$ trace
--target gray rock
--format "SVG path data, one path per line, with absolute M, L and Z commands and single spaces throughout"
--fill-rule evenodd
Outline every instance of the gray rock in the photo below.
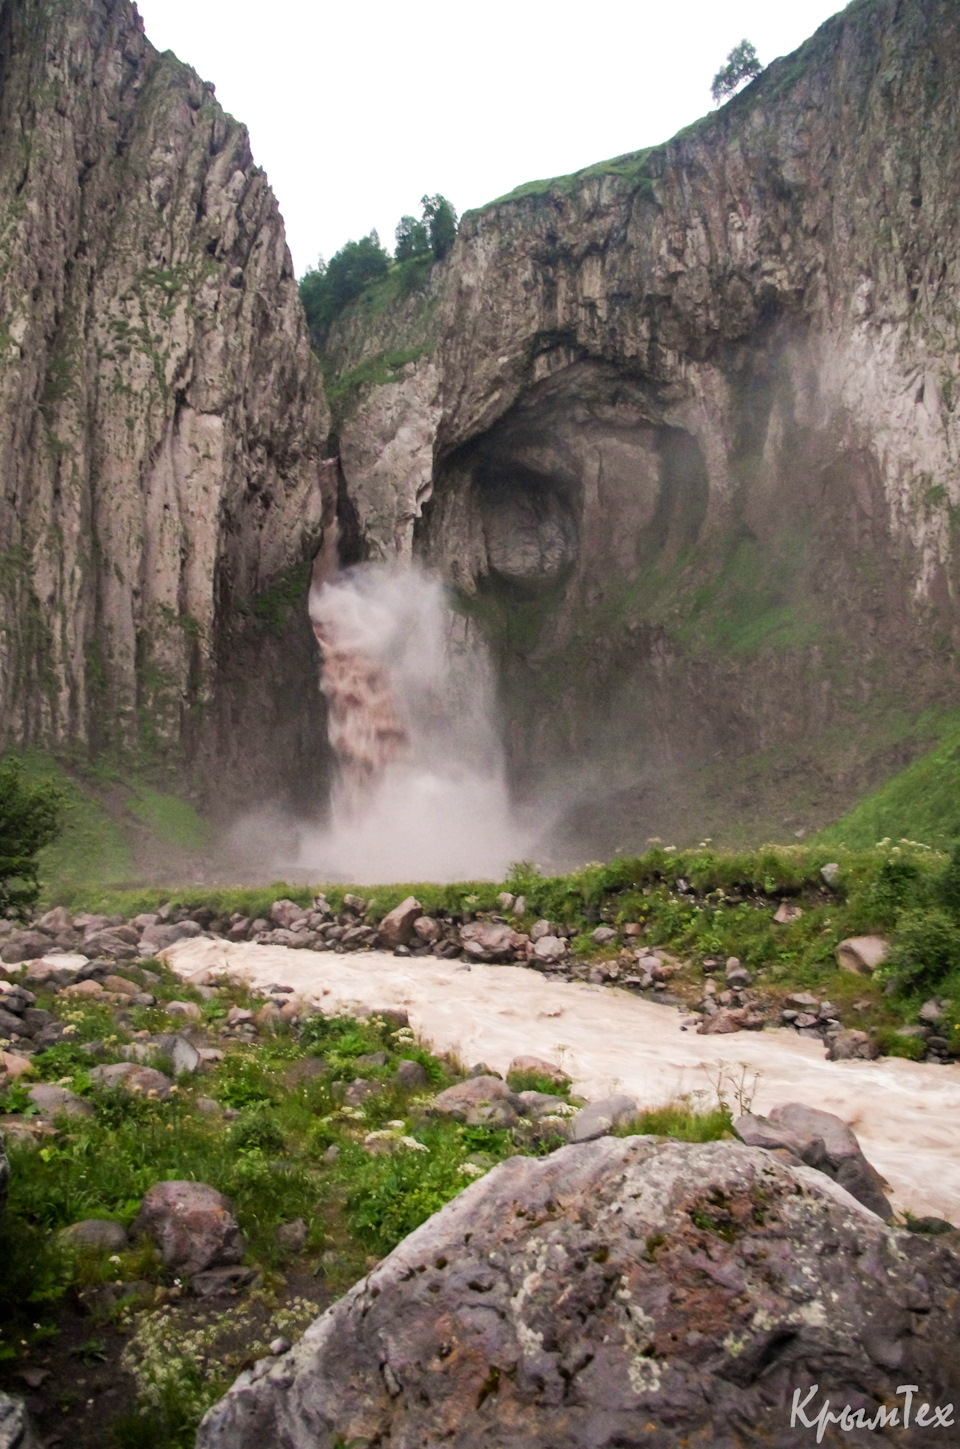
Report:
M 128 1246 L 127 1232 L 120 1223 L 112 1220 L 100 1219 L 86 1219 L 73 1224 L 61 1231 L 60 1238 L 71 1246 L 118 1253 L 124 1251 Z
M 240 1265 L 229 1265 L 204 1270 L 193 1274 L 190 1279 L 190 1288 L 194 1295 L 200 1298 L 213 1298 L 222 1296 L 233 1295 L 247 1288 L 254 1286 L 259 1277 L 258 1271 L 254 1268 Z
M 522 1108 L 521 1098 L 499 1077 L 477 1076 L 452 1086 L 435 1096 L 428 1109 L 428 1115 L 449 1116 L 468 1125 L 515 1126 Z
M 426 915 L 420 915 L 413 922 L 413 932 L 420 942 L 427 944 L 432 944 L 440 938 L 440 927 L 436 920 Z
M 378 942 L 388 950 L 400 945 L 409 945 L 414 933 L 415 922 L 422 916 L 422 906 L 413 896 L 409 896 L 381 919 L 377 930 Z
M 154 1096 L 162 1101 L 168 1096 L 173 1084 L 169 1077 L 151 1067 L 131 1062 L 121 1062 L 93 1068 L 90 1073 L 91 1080 L 96 1084 L 110 1088 L 121 1087 L 126 1091 L 139 1093 L 145 1097 Z
M 398 1065 L 396 1075 L 398 1084 L 406 1090 L 416 1090 L 427 1085 L 428 1077 L 426 1071 L 420 1062 L 409 1060 L 403 1060 Z
M 885 1220 L 891 1217 L 892 1209 L 884 1194 L 884 1185 L 879 1175 L 867 1161 L 852 1130 L 836 1115 L 792 1102 L 772 1109 L 768 1118 L 752 1114 L 744 1114 L 734 1124 L 734 1129 L 743 1141 L 750 1145 L 771 1149 L 784 1148 L 795 1154 L 802 1162 L 834 1179 L 867 1208 Z
M 571 1143 L 582 1143 L 592 1141 L 607 1135 L 613 1127 L 623 1125 L 633 1120 L 638 1114 L 638 1102 L 627 1094 L 616 1094 L 590 1103 L 579 1111 L 570 1121 L 568 1135 Z
M 825 864 L 821 869 L 820 874 L 822 879 L 827 886 L 832 889 L 837 885 L 840 877 L 840 869 L 839 864 L 835 862 Z
M 309 914 L 305 909 L 287 898 L 283 898 L 274 902 L 271 907 L 270 914 L 270 920 L 275 927 L 287 930 L 291 929 L 295 923 L 305 918 Z
M 944 1011 L 937 999 L 930 999 L 923 1004 L 918 1013 L 918 1018 L 920 1022 L 931 1024 L 940 1021 L 944 1015 Z
M 31 1034 L 24 1020 L 19 1016 L 0 1007 L 0 1037 L 11 1038 L 15 1036 L 27 1036 Z
M 159 1249 L 164 1266 L 174 1272 L 193 1275 L 209 1268 L 238 1263 L 243 1255 L 244 1243 L 229 1200 L 209 1185 L 190 1181 L 165 1181 L 152 1186 L 143 1198 L 138 1215 L 130 1229 L 130 1240 L 143 1236 L 151 1238 Z
M 613 927 L 606 925 L 602 925 L 595 928 L 591 934 L 591 938 L 594 944 L 602 946 L 610 943 L 615 940 L 617 936 L 617 932 Z
M 463 925 L 459 930 L 460 943 L 465 953 L 473 959 L 492 962 L 512 959 L 517 948 L 525 943 L 525 938 L 506 924 L 488 921 L 476 921 Z
M 54 936 L 66 931 L 70 931 L 73 926 L 73 921 L 70 913 L 64 906 L 56 907 L 42 915 L 36 923 L 37 929 L 47 932 Z
M 940 1405 L 960 1399 L 960 1258 L 946 1239 L 891 1230 L 826 1177 L 732 1141 L 693 1145 L 633 1136 L 565 1147 L 543 1159 L 516 1156 L 495 1167 L 414 1232 L 316 1322 L 282 1360 L 246 1371 L 201 1423 L 195 1449 L 330 1449 L 336 1438 L 412 1446 L 450 1444 L 462 1449 L 583 1449 L 602 1446 L 725 1449 L 750 1442 L 802 1449 L 814 1439 L 808 1428 L 789 1428 L 794 1388 L 817 1383 L 819 1403 L 895 1404 L 899 1384 L 923 1384 L 923 1398 Z
M 535 960 L 545 962 L 555 962 L 561 960 L 566 954 L 566 942 L 560 938 L 553 935 L 544 935 L 537 939 L 533 948 Z
M 303 1218 L 297 1218 L 288 1222 L 283 1223 L 278 1226 L 275 1233 L 275 1239 L 278 1245 L 293 1252 L 301 1252 L 306 1244 L 308 1232 L 307 1224 Z
M 854 1029 L 841 1030 L 830 1040 L 826 1054 L 828 1060 L 874 1060 L 879 1054 L 879 1048 L 866 1032 Z
M 170 924 L 158 923 L 148 927 L 143 931 L 140 941 L 140 948 L 142 953 L 150 952 L 155 954 L 179 941 L 199 937 L 203 930 L 197 922 L 190 920 L 185 920 L 178 923 Z
M 0 951 L 0 961 L 10 964 L 39 959 L 49 951 L 52 943 L 48 936 L 38 931 L 21 930 L 12 932 L 6 939 Z
M 0 1449 L 42 1449 L 42 1445 L 24 1403 L 19 1399 L 0 1391 Z
M 879 936 L 863 936 L 845 939 L 836 946 L 835 953 L 838 964 L 842 969 L 859 974 L 870 975 L 888 957 L 890 948 L 887 940 Z
M 540 919 L 535 922 L 530 931 L 530 940 L 535 943 L 541 939 L 550 936 L 554 934 L 553 926 L 547 919 Z
M 90 1117 L 94 1115 L 94 1109 L 92 1105 L 68 1089 L 63 1087 L 47 1083 L 39 1083 L 29 1088 L 27 1095 L 42 1117 L 52 1118 L 61 1113 L 71 1116 L 79 1116 Z
M 523 1106 L 521 1110 L 523 1115 L 537 1121 L 545 1117 L 555 1115 L 558 1109 L 566 1109 L 568 1105 L 565 1099 L 551 1094 L 532 1090 L 519 1092 L 519 1096 Z

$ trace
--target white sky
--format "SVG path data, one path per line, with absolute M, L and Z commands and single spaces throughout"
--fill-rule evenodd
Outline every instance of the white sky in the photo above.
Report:
M 417 214 L 423 193 L 444 193 L 461 214 L 530 180 L 566 173 L 602 159 L 663 141 L 710 108 L 709 84 L 733 45 L 746 36 L 764 63 L 791 51 L 842 5 L 832 0 L 684 0 L 681 4 L 647 0 L 488 0 L 470 6 L 437 0 L 338 0 L 338 4 L 285 0 L 138 0 L 148 36 L 160 50 L 170 49 L 215 85 L 221 105 L 249 127 L 255 159 L 266 171 L 279 201 L 298 274 L 373 227 L 392 251 L 395 225 L 403 213 Z

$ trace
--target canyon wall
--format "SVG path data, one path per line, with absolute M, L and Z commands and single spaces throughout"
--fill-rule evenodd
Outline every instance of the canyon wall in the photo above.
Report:
M 328 346 L 337 435 L 353 521 L 369 556 L 416 556 L 441 570 L 498 656 L 516 780 L 595 800 L 569 820 L 598 851 L 636 843 L 636 832 L 740 818 L 784 835 L 835 816 L 861 788 L 903 762 L 924 738 L 923 711 L 953 705 L 957 697 L 960 338 L 960 11 L 952 0 L 856 0 L 792 56 L 774 63 L 736 98 L 665 145 L 524 188 L 464 218 L 456 247 L 419 294 L 385 306 L 374 294 L 340 321 Z
M 334 517 L 336 480 L 324 458 L 329 424 L 317 363 L 310 351 L 281 217 L 263 172 L 253 164 L 246 130 L 217 105 L 212 87 L 170 54 L 153 49 L 129 0 L 0 0 L 0 745 L 111 752 L 140 763 L 190 763 L 216 796 L 257 788 L 303 792 L 323 777 L 323 716 L 305 598 L 311 561 Z

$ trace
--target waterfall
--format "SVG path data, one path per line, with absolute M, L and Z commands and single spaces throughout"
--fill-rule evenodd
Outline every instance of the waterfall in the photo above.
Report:
M 497 729 L 493 673 L 484 650 L 471 638 L 466 621 L 451 609 L 441 583 L 412 567 L 360 565 L 311 592 L 310 615 L 322 655 L 321 687 L 328 703 L 328 733 L 339 767 L 327 828 L 301 833 L 299 865 L 317 878 L 369 882 L 502 878 L 511 862 L 524 855 L 528 840 L 510 807 L 503 755 Z

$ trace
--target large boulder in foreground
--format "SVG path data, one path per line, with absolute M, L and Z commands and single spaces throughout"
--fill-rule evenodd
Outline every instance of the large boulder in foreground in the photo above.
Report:
M 930 1240 L 889 1228 L 826 1176 L 737 1142 L 685 1144 L 640 1136 L 567 1146 L 545 1159 L 507 1159 L 429 1220 L 310 1327 L 294 1351 L 246 1371 L 200 1425 L 196 1449 L 324 1449 L 356 1441 L 408 1449 L 442 1445 L 457 1449 L 727 1449 L 764 1444 L 793 1449 L 814 1442 L 816 1433 L 789 1419 L 794 1390 L 819 1385 L 813 1399 L 873 1412 L 903 1384 L 922 1385 L 922 1397 L 939 1406 L 960 1400 L 960 1256 L 941 1238 Z M 828 1429 L 822 1443 L 872 1445 L 888 1440 Z

